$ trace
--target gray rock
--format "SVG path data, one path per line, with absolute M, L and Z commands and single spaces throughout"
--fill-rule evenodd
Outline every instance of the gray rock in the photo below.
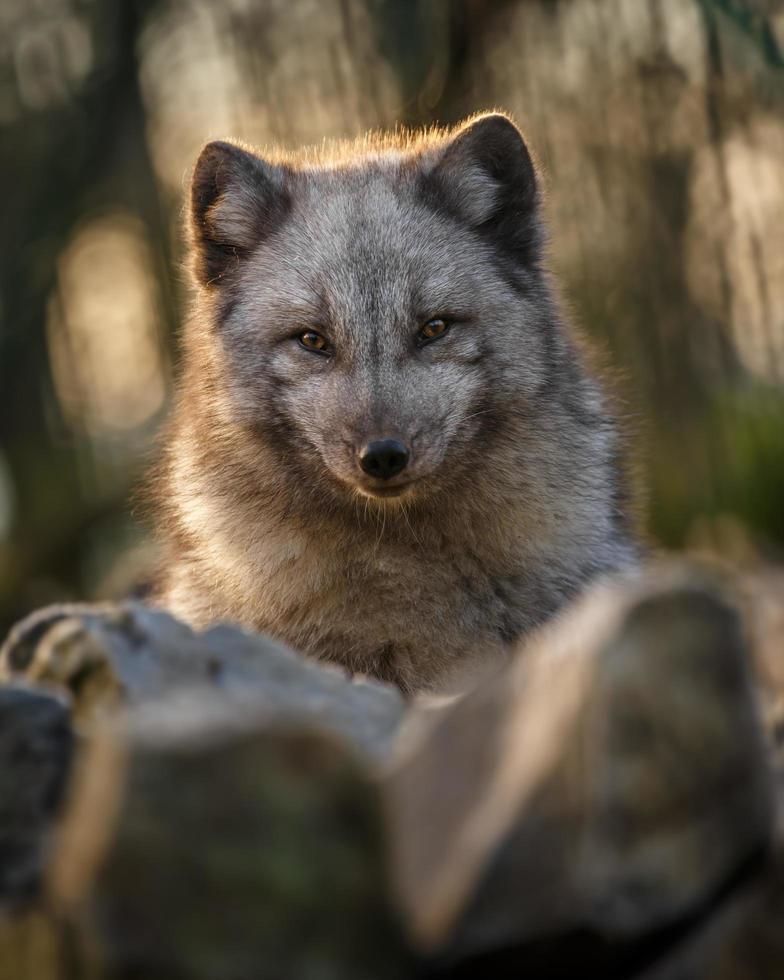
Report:
M 0 903 L 19 902 L 34 897 L 46 857 L 50 831 L 61 805 L 73 750 L 73 738 L 66 699 L 44 691 L 15 686 L 0 686 Z
M 431 722 L 419 745 L 399 762 L 388 783 L 387 800 L 394 837 L 396 888 L 416 941 L 439 976 L 615 977 L 637 975 L 664 956 L 672 972 L 675 946 L 682 952 L 742 884 L 759 873 L 774 831 L 771 775 L 739 617 L 711 585 L 687 572 L 658 571 L 644 578 L 603 586 L 539 634 L 510 669 Z M 700 945 L 699 960 L 703 967 L 711 954 Z
M 0 847 L 12 858 L 0 864 L 0 896 L 32 897 L 46 863 L 46 904 L 0 921 L 0 980 L 66 980 L 71 977 L 218 980 L 251 977 L 359 980 L 388 977 L 601 980 L 779 980 L 784 962 L 784 826 L 774 798 L 783 788 L 780 616 L 777 594 L 748 589 L 745 625 L 717 587 L 691 570 L 654 568 L 644 575 L 603 585 L 531 639 L 507 669 L 452 704 L 406 711 L 397 691 L 309 661 L 267 639 L 225 625 L 198 635 L 170 617 L 138 605 L 52 607 L 19 624 L 0 650 L 0 740 Z M 52 835 L 69 770 L 68 808 Z M 83 736 L 74 765 L 69 717 Z M 393 890 L 407 940 L 388 901 Z
M 378 792 L 348 747 L 322 736 L 266 729 L 191 741 L 186 729 L 179 740 L 169 724 L 163 746 L 148 735 L 138 743 L 133 708 L 125 735 L 117 725 L 97 727 L 82 758 L 48 878 L 48 905 L 56 911 L 55 921 L 68 924 L 73 960 L 81 977 L 96 960 L 100 979 L 140 976 L 148 980 L 243 980 L 257 977 L 310 980 L 393 980 L 410 974 L 409 955 L 387 894 Z
M 159 737 L 163 737 L 168 713 L 175 728 L 190 724 L 194 738 L 222 726 L 243 730 L 265 723 L 328 732 L 343 738 L 368 760 L 379 761 L 386 757 L 403 712 L 404 702 L 395 688 L 372 681 L 352 680 L 340 669 L 314 663 L 266 637 L 221 625 L 199 635 L 167 614 L 138 604 L 91 606 L 56 606 L 36 613 L 14 628 L 0 651 L 0 679 L 20 679 L 63 687 L 71 693 L 76 717 L 82 724 L 113 713 L 119 704 L 153 707 L 155 702 L 165 698 L 168 712 L 155 712 Z
M 350 679 L 341 671 L 315 664 L 264 638 L 223 625 L 198 636 L 168 615 L 137 605 L 52 607 L 16 627 L 0 651 L 0 674 L 5 682 L 43 684 L 63 697 L 0 686 L 0 722 L 5 703 L 16 728 L 0 728 L 0 762 L 12 756 L 15 764 L 0 772 L 0 841 L 8 840 L 13 860 L 4 871 L 15 891 L 38 886 L 46 836 L 44 800 L 70 776 L 67 806 L 45 874 L 45 901 L 39 910 L 0 919 L 0 966 L 15 980 L 60 980 L 60 976 L 143 977 L 147 980 L 242 980 L 259 976 L 321 980 L 390 980 L 407 974 L 408 953 L 389 901 L 378 790 L 370 774 L 386 756 L 404 707 L 401 697 L 388 686 Z M 73 765 L 69 753 L 56 754 L 48 743 L 69 735 L 67 701 L 82 737 Z M 43 966 L 32 950 L 54 950 Z

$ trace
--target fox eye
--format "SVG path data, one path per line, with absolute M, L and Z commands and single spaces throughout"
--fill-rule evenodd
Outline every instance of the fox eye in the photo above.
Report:
M 433 318 L 423 325 L 417 336 L 420 343 L 424 344 L 439 338 L 449 331 L 449 325 L 443 318 Z
M 313 330 L 304 331 L 297 336 L 300 344 L 307 349 L 316 353 L 325 354 L 329 353 L 329 346 L 327 340 L 322 335 Z

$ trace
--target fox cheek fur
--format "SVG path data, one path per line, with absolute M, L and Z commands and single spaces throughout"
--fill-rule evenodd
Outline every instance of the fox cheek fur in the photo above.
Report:
M 396 682 L 406 690 L 441 687 L 470 664 L 494 662 L 596 574 L 632 563 L 637 555 L 622 487 L 617 434 L 598 379 L 585 367 L 559 310 L 543 260 L 539 183 L 520 132 L 504 115 L 490 113 L 453 130 L 360 141 L 324 155 L 264 159 L 233 143 L 210 143 L 196 162 L 191 195 L 192 252 L 197 290 L 195 312 L 186 329 L 184 369 L 157 484 L 158 527 L 167 551 L 158 599 L 198 626 L 225 617 L 274 634 L 303 651 Z

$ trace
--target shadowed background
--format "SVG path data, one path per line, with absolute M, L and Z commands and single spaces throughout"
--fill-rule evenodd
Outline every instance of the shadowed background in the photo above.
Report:
M 776 0 L 455 0 L 3 0 L 0 10 L 0 607 L 0 631 L 31 608 L 55 599 L 119 595 L 144 573 L 150 554 L 142 523 L 127 499 L 148 465 L 176 372 L 177 328 L 187 306 L 187 280 L 182 263 L 182 212 L 190 169 L 204 141 L 232 135 L 256 144 L 298 145 L 392 126 L 455 122 L 473 111 L 499 106 L 515 115 L 545 173 L 554 267 L 560 275 L 566 300 L 614 373 L 646 499 L 643 520 L 654 540 L 667 547 L 711 550 L 745 563 L 780 557 L 784 544 L 784 3 Z

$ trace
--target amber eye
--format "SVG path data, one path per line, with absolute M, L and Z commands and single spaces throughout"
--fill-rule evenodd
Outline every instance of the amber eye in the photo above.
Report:
M 302 346 L 311 351 L 324 354 L 329 352 L 329 346 L 327 341 L 322 335 L 315 331 L 310 330 L 302 332 L 298 336 L 298 340 Z
M 426 343 L 444 335 L 448 331 L 449 327 L 448 323 L 444 320 L 440 318 L 434 318 L 426 323 L 420 330 L 418 336 L 421 343 Z

